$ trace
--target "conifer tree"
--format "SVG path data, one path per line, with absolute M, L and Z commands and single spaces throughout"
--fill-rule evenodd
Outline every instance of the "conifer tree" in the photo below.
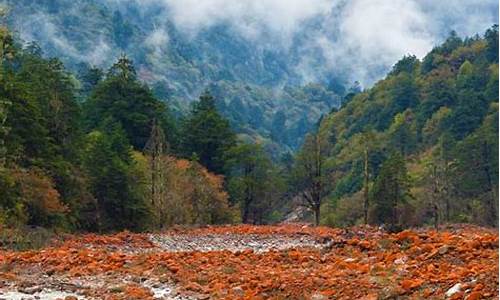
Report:
M 186 157 L 191 157 L 195 155 L 199 158 L 199 162 L 210 171 L 219 174 L 224 174 L 224 153 L 233 146 L 235 145 L 236 135 L 232 130 L 228 121 L 220 115 L 216 108 L 214 97 L 206 90 L 200 97 L 199 101 L 194 103 L 190 116 L 184 121 L 181 140 L 183 151 Z

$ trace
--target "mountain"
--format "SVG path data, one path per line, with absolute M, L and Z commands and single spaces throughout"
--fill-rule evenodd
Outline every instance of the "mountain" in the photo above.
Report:
M 189 108 L 189 103 L 198 97 L 204 89 L 210 89 L 217 97 L 218 107 L 243 137 L 261 141 L 274 153 L 296 149 L 300 144 L 304 133 L 312 129 L 322 114 L 339 105 L 343 90 L 342 83 L 333 91 L 326 81 L 306 85 L 290 60 L 298 60 L 298 53 L 281 53 L 285 50 L 250 43 L 227 26 L 217 26 L 206 30 L 193 37 L 180 31 L 170 20 L 159 20 L 164 14 L 161 8 L 153 5 L 146 10 L 139 11 L 139 6 L 133 2 L 118 5 L 109 1 L 85 1 L 79 2 L 63 0 L 49 1 L 24 1 L 6 1 L 9 8 L 9 23 L 23 40 L 37 42 L 47 57 L 60 57 L 73 71 L 83 73 L 91 66 L 106 68 L 122 53 L 131 57 L 138 71 L 139 77 L 150 85 L 158 97 L 170 103 L 172 108 L 181 115 Z M 284 122 L 279 130 L 273 129 L 273 124 Z
M 298 207 L 308 207 L 316 223 L 343 226 L 361 223 L 388 226 L 391 231 L 420 225 L 467 222 L 491 226 L 498 226 L 498 26 L 491 26 L 498 17 L 491 1 L 481 1 L 473 11 L 470 4 L 441 6 L 434 1 L 324 0 L 166 0 L 12 1 L 1 1 L 11 8 L 7 18 L 3 6 L 0 12 L 0 226 L 17 227 L 28 225 L 91 231 L 160 228 L 170 224 L 212 224 L 234 222 L 275 223 Z M 440 33 L 459 24 L 460 33 L 453 31 L 442 41 Z M 475 32 L 487 22 L 489 29 L 480 36 Z M 361 81 L 346 89 L 355 77 Z M 464 32 L 474 32 L 470 37 L 462 38 Z M 455 22 L 456 17 L 467 17 L 465 21 Z
M 462 29 L 462 34 L 483 30 L 486 22 L 490 25 L 499 17 L 491 13 L 499 4 L 488 1 L 476 5 L 482 21 L 463 26 L 463 15 L 470 5 L 449 4 L 456 9 L 442 17 L 443 7 L 431 2 L 413 3 L 379 3 L 375 6 L 365 1 L 295 0 L 291 3 L 276 1 L 247 1 L 239 2 L 217 1 L 191 2 L 164 0 L 90 0 L 82 1 L 60 0 L 0 0 L 10 8 L 8 23 L 21 40 L 38 42 L 47 57 L 58 57 L 75 72 L 84 72 L 90 65 L 106 69 L 123 53 L 132 58 L 142 80 L 148 83 L 158 97 L 170 103 L 171 108 L 180 115 L 187 111 L 189 105 L 207 87 L 216 94 L 219 108 L 244 138 L 262 142 L 268 150 L 276 154 L 297 149 L 302 142 L 304 134 L 313 129 L 322 115 L 339 106 L 342 98 L 353 82 L 359 80 L 366 87 L 381 78 L 396 59 L 409 51 L 422 56 L 452 28 Z M 386 20 L 373 10 L 391 14 L 398 26 L 386 26 Z M 394 43 L 389 36 L 405 38 L 398 43 Z M 422 21 L 430 16 L 436 24 Z

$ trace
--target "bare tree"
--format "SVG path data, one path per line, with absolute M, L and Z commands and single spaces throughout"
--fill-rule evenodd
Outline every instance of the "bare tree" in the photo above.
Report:
M 327 148 L 325 143 L 321 138 L 319 134 L 311 134 L 306 137 L 303 146 L 297 157 L 295 171 L 296 188 L 298 189 L 306 207 L 313 211 L 315 219 L 315 225 L 319 225 L 320 219 L 320 213 L 322 201 L 325 195 L 326 178 L 325 174 L 324 165 L 326 148 Z
M 148 156 L 150 164 L 151 194 L 151 203 L 156 215 L 156 221 L 159 228 L 163 227 L 165 214 L 167 193 L 166 192 L 165 159 L 168 152 L 168 145 L 163 131 L 156 119 L 154 119 L 150 136 L 145 146 L 145 152 Z
M 373 155 L 373 153 L 377 151 L 383 143 L 381 141 L 382 137 L 373 130 L 367 130 L 367 131 L 354 135 L 350 142 L 349 147 L 346 147 L 339 155 L 339 160 L 347 162 L 362 159 L 363 163 L 363 215 L 364 223 L 368 225 L 368 215 L 370 207 L 370 201 L 369 197 L 370 187 L 370 179 L 373 175 L 370 166 L 371 162 L 370 160 Z

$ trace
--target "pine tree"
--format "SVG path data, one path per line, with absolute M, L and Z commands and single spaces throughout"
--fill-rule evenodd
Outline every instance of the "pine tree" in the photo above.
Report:
M 399 213 L 400 209 L 400 204 L 405 203 L 410 195 L 409 191 L 410 185 L 410 181 L 403 156 L 399 153 L 395 152 L 383 163 L 380 172 L 375 181 L 372 193 L 373 202 L 375 204 L 373 208 L 372 222 L 389 224 L 391 230 L 397 230 L 402 226 Z
M 124 229 L 130 229 L 137 230 L 143 228 L 148 221 L 149 211 L 144 199 L 145 192 L 144 183 L 134 177 L 136 170 L 135 162 L 132 155 L 132 149 L 120 125 L 109 118 L 99 131 L 92 132 L 88 137 L 85 159 L 85 169 L 89 175 L 92 193 L 96 199 L 98 206 L 97 229 L 101 230 Z
M 282 185 L 279 177 L 272 163 L 260 145 L 246 144 L 240 144 L 230 149 L 226 154 L 226 169 L 229 177 L 228 188 L 233 202 L 240 204 L 243 223 L 263 223 L 267 213 L 271 212 L 275 206 L 281 195 Z
M 184 122 L 182 132 L 181 140 L 183 152 L 186 157 L 191 157 L 195 155 L 199 158 L 199 162 L 210 171 L 219 174 L 224 174 L 224 153 L 233 146 L 235 145 L 236 137 L 230 126 L 229 122 L 218 113 L 215 104 L 215 100 L 207 90 L 200 97 L 199 101 L 194 104 L 190 115 Z
M 158 124 L 165 130 L 170 126 L 171 122 L 167 109 L 164 103 L 156 99 L 148 87 L 137 81 L 135 70 L 131 61 L 123 55 L 109 70 L 105 80 L 101 81 L 96 87 L 92 93 L 88 101 L 84 104 L 87 130 L 91 131 L 93 129 L 99 127 L 101 122 L 107 118 L 111 118 L 120 123 L 135 150 L 143 150 L 151 132 L 152 120 L 156 119 Z

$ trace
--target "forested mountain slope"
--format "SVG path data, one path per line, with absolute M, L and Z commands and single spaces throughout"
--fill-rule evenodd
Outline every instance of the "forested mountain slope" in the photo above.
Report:
M 83 1 L 57 0 L 53 1 L 5 1 L 9 8 L 9 24 L 19 37 L 28 42 L 34 41 L 40 45 L 45 57 L 57 57 L 82 78 L 92 65 L 105 69 L 124 52 L 134 61 L 140 79 L 148 83 L 158 98 L 169 102 L 173 111 L 184 114 L 189 110 L 189 103 L 198 98 L 202 91 L 209 87 L 216 94 L 219 108 L 237 130 L 245 137 L 268 144 L 268 150 L 277 154 L 297 148 L 306 132 L 312 129 L 321 115 L 340 104 L 340 100 L 343 95 L 345 82 L 329 75 L 325 76 L 318 74 L 317 84 L 308 84 L 298 66 L 305 55 L 299 48 L 300 43 L 287 50 L 271 43 L 253 43 L 228 26 L 220 25 L 205 29 L 195 35 L 183 31 L 170 20 L 164 6 L 152 2 L 145 5 L 131 1 L 118 2 L 101 0 Z M 305 39 L 307 28 L 298 39 Z M 272 127 L 277 123 L 282 126 L 277 128 Z
M 135 47 L 145 36 L 132 43 L 120 44 L 124 39 L 137 37 L 134 32 L 140 32 L 136 18 L 145 18 L 147 11 L 140 11 L 125 19 L 119 9 L 110 15 L 115 2 L 88 1 L 75 8 L 73 2 L 60 0 L 55 2 L 15 2 L 9 14 L 10 21 L 0 27 L 0 226 L 25 229 L 26 225 L 69 230 L 109 231 L 124 229 L 139 230 L 156 229 L 177 224 L 209 224 L 239 222 L 261 224 L 281 221 L 300 204 L 314 213 L 316 223 L 347 225 L 358 223 L 387 224 L 394 230 L 414 225 L 449 222 L 469 222 L 495 226 L 498 207 L 498 26 L 493 26 L 483 36 L 463 39 L 452 33 L 443 44 L 435 48 L 421 60 L 408 55 L 396 63 L 386 77 L 364 92 L 358 86 L 348 90 L 338 110 L 324 103 L 338 98 L 341 87 L 325 82 L 296 85 L 289 75 L 282 86 L 261 82 L 256 78 L 242 78 L 249 72 L 227 67 L 235 73 L 228 77 L 199 73 L 207 81 L 185 91 L 201 90 L 197 100 L 163 89 L 169 100 L 184 96 L 192 103 L 180 118 L 173 117 L 173 103 L 160 98 L 163 90 L 145 76 L 145 66 L 158 67 L 167 74 L 182 60 L 168 66 L 155 63 L 148 65 L 141 58 L 144 47 Z M 12 16 L 35 14 L 44 11 L 39 24 L 55 24 L 67 33 L 57 35 L 66 47 L 83 47 L 65 58 L 74 69 L 68 69 L 60 59 L 47 57 L 60 50 L 51 48 L 58 39 L 47 39 L 44 47 L 23 41 L 20 32 L 7 27 L 24 20 Z M 95 44 L 82 45 L 96 37 L 113 40 L 113 50 L 134 50 L 135 62 L 123 54 L 109 62 L 110 67 L 98 68 L 76 62 L 74 55 Z M 243 49 L 232 49 L 234 54 L 222 54 L 238 44 L 227 41 L 221 48 L 190 52 L 189 48 L 171 48 L 190 57 L 189 69 L 211 66 L 205 58 L 197 60 L 196 56 L 213 52 L 226 59 L 232 55 L 239 63 Z M 202 40 L 213 30 L 221 30 L 212 39 L 222 38 L 226 29 L 216 26 L 195 39 L 197 47 L 215 46 Z M 296 155 L 273 155 L 298 146 L 304 134 L 305 139 Z M 77 17 L 100 13 L 103 18 L 91 18 L 85 24 Z M 105 22 L 109 18 L 120 25 L 108 32 Z M 190 84 L 198 77 L 189 75 L 183 83 Z M 123 22 L 130 22 L 130 32 L 119 33 L 128 27 Z M 133 4 L 119 7 L 127 11 L 133 8 Z M 305 135 L 311 128 L 319 131 Z M 267 78 L 264 71 L 257 78 Z M 25 22 L 38 22 L 31 17 Z
M 394 65 L 390 73 L 371 88 L 356 95 L 340 108 L 323 119 L 318 134 L 325 145 L 325 165 L 328 170 L 329 202 L 323 206 L 330 212 L 325 214 L 324 221 L 339 224 L 347 224 L 361 221 L 366 209 L 368 222 L 378 223 L 384 222 L 408 225 L 442 222 L 473 222 L 492 225 L 497 223 L 498 207 L 498 26 L 494 26 L 485 33 L 484 38 L 479 37 L 462 39 L 453 34 L 441 45 L 436 47 L 420 61 L 415 56 L 406 56 Z M 306 144 L 301 152 L 308 150 Z
M 243 138 L 264 143 L 267 151 L 277 157 L 285 151 L 296 150 L 303 140 L 304 133 L 312 130 L 320 117 L 339 105 L 347 90 L 358 80 L 367 87 L 385 74 L 396 59 L 409 52 L 420 57 L 434 45 L 442 41 L 451 29 L 457 29 L 461 36 L 485 30 L 491 24 L 498 22 L 498 3 L 491 1 L 455 3 L 445 6 L 433 1 L 384 2 L 316 0 L 312 1 L 298 0 L 289 3 L 281 1 L 223 1 L 187 2 L 171 0 L 95 0 L 83 1 L 55 0 L 51 1 L 1 0 L 0 3 L 9 7 L 8 24 L 18 37 L 27 42 L 35 41 L 41 46 L 45 57 L 57 57 L 81 79 L 92 65 L 107 70 L 124 52 L 134 62 L 140 79 L 150 86 L 157 97 L 169 103 L 172 111 L 182 114 L 189 112 L 189 106 L 208 86 L 216 96 L 218 108 Z M 388 25 L 387 18 L 393 18 L 396 26 Z M 390 35 L 402 39 L 396 43 L 391 40 Z

